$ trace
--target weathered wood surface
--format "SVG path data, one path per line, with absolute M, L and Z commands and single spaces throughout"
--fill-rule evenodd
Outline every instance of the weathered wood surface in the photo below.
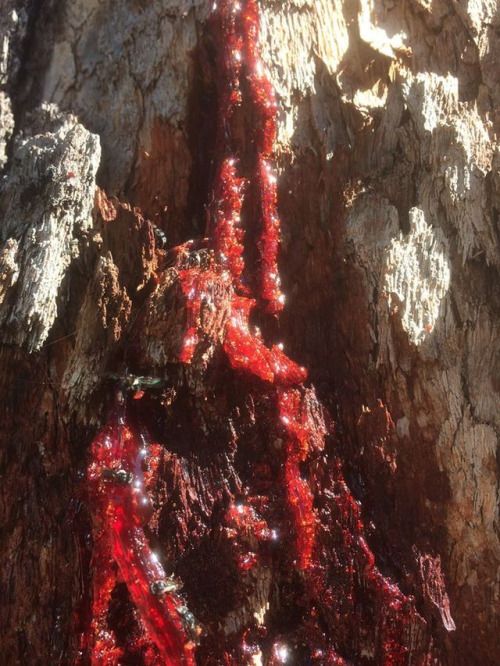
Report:
M 404 564 L 400 578 L 418 579 L 423 554 L 440 555 L 457 630 L 443 639 L 449 664 L 492 664 L 498 662 L 500 547 L 498 536 L 498 468 L 500 340 L 499 244 L 500 162 L 498 143 L 500 13 L 496 2 L 337 0 L 266 1 L 262 48 L 280 99 L 280 204 L 284 227 L 282 266 L 287 303 L 281 331 L 289 352 L 310 368 L 321 397 L 336 409 L 351 481 L 376 529 L 373 547 Z M 4 409 L 1 458 L 1 648 L 4 664 L 70 663 L 75 647 L 73 615 L 86 550 L 76 539 L 79 509 L 74 497 L 89 438 L 103 415 L 103 371 L 109 370 L 152 269 L 155 224 L 165 229 L 170 243 L 201 235 L 214 105 L 210 37 L 203 28 L 211 3 L 204 0 L 38 2 L 6 0 L 0 10 L 0 165 L 4 165 L 0 197 L 0 338 L 0 399 Z

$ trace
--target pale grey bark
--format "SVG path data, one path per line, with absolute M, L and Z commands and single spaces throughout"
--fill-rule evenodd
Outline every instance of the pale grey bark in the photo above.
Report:
M 95 177 L 100 158 L 99 137 L 88 132 L 74 117 L 61 114 L 55 106 L 44 105 L 36 111 L 28 131 L 16 137 L 8 172 L 2 187 L 0 206 L 4 215 L 0 236 L 5 251 L 16 246 L 17 252 L 10 251 L 8 259 L 14 263 L 0 305 L 0 322 L 2 341 L 37 351 L 46 340 L 57 316 L 58 298 L 60 307 L 64 308 L 63 282 L 71 262 L 78 257 L 81 238 L 91 230 L 95 187 Z

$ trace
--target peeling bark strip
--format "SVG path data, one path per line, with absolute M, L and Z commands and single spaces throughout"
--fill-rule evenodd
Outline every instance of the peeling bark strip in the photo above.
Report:
M 0 204 L 4 213 L 0 239 L 4 248 L 3 253 L 8 282 L 3 283 L 0 310 L 0 323 L 3 341 L 25 347 L 30 351 L 38 351 L 45 341 L 57 316 L 57 307 L 64 307 L 65 297 L 60 298 L 60 291 L 71 261 L 78 256 L 78 244 L 84 233 L 90 229 L 96 173 L 100 158 L 99 140 L 80 125 L 73 116 L 65 117 L 54 107 L 44 106 L 36 115 L 28 133 L 16 139 L 10 169 L 2 188 Z
M 0 303 L 0 403 L 2 407 L 0 539 L 0 650 L 5 664 L 74 664 L 90 606 L 89 516 L 78 492 L 88 443 L 101 422 L 114 374 L 159 375 L 162 384 L 130 403 L 131 417 L 146 411 L 157 425 L 144 482 L 151 504 L 148 540 L 185 582 L 184 594 L 207 631 L 197 657 L 200 663 L 246 663 L 307 662 L 301 625 L 311 599 L 305 580 L 280 554 L 284 535 L 295 553 L 292 528 L 280 533 L 285 432 L 270 437 L 265 426 L 277 421 L 263 390 L 228 368 L 220 351 L 234 297 L 232 283 L 210 277 L 208 291 L 217 309 L 202 303 L 198 333 L 202 346 L 188 367 L 176 363 L 186 324 L 185 298 L 177 272 L 208 267 L 211 255 L 191 244 L 173 259 L 160 248 L 201 234 L 214 141 L 215 47 L 207 21 L 212 3 L 205 0 L 114 2 L 6 0 L 0 10 Z M 498 11 L 494 2 L 423 2 L 261 0 L 260 55 L 275 87 L 278 112 L 279 211 L 283 226 L 280 266 L 287 301 L 277 337 L 308 370 L 322 400 L 336 416 L 337 437 L 314 444 L 309 462 L 298 464 L 313 492 L 318 519 L 316 556 L 336 583 L 323 592 L 319 642 L 327 632 L 352 663 L 376 664 L 379 639 L 358 597 L 359 573 L 341 576 L 352 560 L 341 557 L 344 532 L 322 528 L 356 512 L 334 459 L 342 460 L 347 481 L 361 503 L 366 540 L 385 574 L 398 581 L 433 631 L 438 663 L 467 666 L 499 662 L 498 431 L 500 308 L 498 290 L 500 179 L 498 141 Z M 149 654 L 146 645 L 131 650 L 139 626 L 124 585 L 118 584 L 111 596 L 109 627 L 134 664 Z M 246 178 L 253 172 L 246 137 L 257 128 L 246 106 L 235 113 L 233 130 Z M 90 220 L 96 165 L 90 155 L 97 134 L 103 151 L 97 180 L 104 195 Z M 307 416 L 322 433 L 325 417 L 315 397 L 308 395 Z M 46 262 L 31 294 L 29 257 Z M 62 162 L 55 183 L 41 177 L 53 156 Z M 11 215 L 5 212 L 21 180 L 27 193 Z M 370 562 L 362 541 L 354 540 L 363 573 Z M 411 644 L 426 646 L 426 631 L 413 626 Z M 47 122 L 46 104 L 58 105 L 61 123 Z M 25 296 L 26 312 L 13 319 L 18 293 Z M 326 650 L 312 656 L 320 663 L 337 658 Z M 262 327 L 264 340 L 273 340 L 273 326 L 257 322 Z M 66 207 L 53 211 L 51 198 L 61 196 Z M 43 232 L 44 251 L 32 239 Z M 264 623 L 276 642 L 263 636 Z M 49 247 L 57 262 L 46 261 Z

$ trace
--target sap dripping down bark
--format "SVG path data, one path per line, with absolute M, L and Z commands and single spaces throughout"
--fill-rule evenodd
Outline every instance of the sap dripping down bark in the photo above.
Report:
M 373 627 L 372 663 L 404 665 L 412 658 L 412 631 L 424 623 L 415 611 L 413 602 L 380 573 L 366 540 L 360 509 L 345 483 L 340 467 L 332 462 L 328 480 L 321 486 L 311 471 L 304 473 L 303 466 L 325 449 L 326 428 L 308 416 L 308 400 L 316 401 L 305 387 L 307 371 L 292 361 L 278 345 L 269 345 L 251 323 L 252 312 L 256 307 L 275 316 L 283 306 L 277 264 L 280 232 L 277 205 L 276 179 L 270 166 L 276 133 L 276 98 L 258 55 L 259 16 L 257 3 L 252 0 L 241 4 L 222 0 L 215 16 L 220 53 L 218 61 L 219 124 L 216 159 L 218 164 L 208 208 L 208 248 L 213 252 L 207 265 L 180 270 L 178 277 L 185 300 L 186 330 L 178 361 L 191 365 L 204 342 L 200 322 L 208 285 L 221 277 L 232 286 L 231 314 L 225 326 L 222 348 L 228 364 L 241 382 L 242 391 L 258 391 L 262 400 L 270 405 L 275 418 L 267 425 L 283 442 L 279 456 L 282 472 L 276 480 L 281 485 L 285 519 L 280 531 L 283 547 L 282 561 L 295 568 L 305 590 L 302 601 L 303 623 L 286 637 L 274 635 L 272 624 L 267 629 L 268 663 L 285 663 L 299 643 L 306 646 L 308 663 L 345 664 L 340 652 L 351 658 L 362 658 L 367 649 L 352 627 L 361 616 L 359 608 L 369 608 L 362 618 Z M 114 664 L 119 657 L 119 650 L 106 629 L 104 609 L 118 572 L 127 585 L 140 616 L 146 637 L 156 648 L 151 660 L 160 655 L 171 663 L 194 663 L 194 646 L 186 626 L 187 611 L 175 591 L 165 593 L 161 603 L 151 589 L 165 574 L 152 555 L 127 488 L 109 497 L 110 478 L 101 481 L 104 501 L 97 505 L 96 525 L 105 527 L 100 547 L 107 579 L 103 594 L 95 592 L 94 631 L 104 642 L 93 642 Z M 262 227 L 257 239 L 245 234 L 242 216 L 245 182 L 238 172 L 238 155 L 233 154 L 230 118 L 239 104 L 252 104 L 259 117 L 255 130 L 254 185 L 258 193 Z M 255 242 L 260 257 L 259 276 L 254 294 L 243 284 L 244 246 Z M 112 445 L 106 469 L 130 470 L 131 460 L 124 458 L 121 446 Z M 244 530 L 254 519 L 249 507 L 228 509 L 227 520 L 240 516 Z M 238 560 L 242 576 L 255 565 L 257 555 L 246 553 Z M 238 650 L 224 650 L 229 663 L 242 663 L 243 641 Z M 250 99 L 243 99 L 240 83 L 241 76 L 247 76 Z M 99 458 L 98 445 L 104 434 L 99 435 L 93 448 L 96 465 Z M 128 425 L 126 440 L 137 438 Z M 111 439 L 120 439 L 111 422 Z M 419 645 L 417 657 L 427 658 Z M 262 532 L 270 529 L 263 522 L 258 529 Z M 316 505 L 326 507 L 321 516 Z
M 144 491 L 143 467 L 149 455 L 148 437 L 145 431 L 139 431 L 128 423 L 124 394 L 118 390 L 116 405 L 105 428 L 98 434 L 91 447 L 91 459 L 88 471 L 88 481 L 94 521 L 94 547 L 93 560 L 94 580 L 91 630 L 84 647 L 90 650 L 92 664 L 117 663 L 122 654 L 113 635 L 109 630 L 107 614 L 112 591 L 118 579 L 126 583 L 131 598 L 137 609 L 147 637 L 154 645 L 159 656 L 167 664 L 194 664 L 193 651 L 195 646 L 189 627 L 190 618 L 185 603 L 177 593 L 175 581 L 169 580 L 157 556 L 150 548 L 144 530 L 149 501 Z M 148 658 L 145 653 L 146 663 L 156 663 L 155 652 Z

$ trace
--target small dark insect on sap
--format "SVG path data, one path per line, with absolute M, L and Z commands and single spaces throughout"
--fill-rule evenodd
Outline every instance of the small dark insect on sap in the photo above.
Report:
M 115 373 L 111 373 L 106 376 L 112 379 L 118 381 L 124 389 L 132 391 L 151 390 L 164 388 L 167 384 L 166 380 L 157 377 L 143 376 L 139 376 L 131 374 L 120 375 Z
M 212 259 L 212 254 L 210 250 L 203 248 L 196 251 L 190 253 L 187 259 L 187 268 L 201 268 L 205 269 L 208 268 Z
M 156 596 L 160 596 L 167 593 L 176 592 L 182 587 L 181 583 L 172 577 L 168 577 L 168 578 L 155 581 L 151 584 L 151 592 Z
M 203 632 L 202 627 L 198 623 L 192 612 L 185 606 L 177 606 L 177 611 L 181 617 L 186 631 L 190 637 L 193 642 L 198 643 Z
M 122 469 L 115 470 L 111 469 L 105 469 L 102 474 L 103 478 L 110 481 L 114 482 L 120 485 L 130 485 L 133 481 L 134 477 L 132 473 L 126 470 Z
M 168 242 L 167 236 L 163 230 L 157 226 L 153 224 L 153 231 L 155 238 L 156 245 L 158 249 L 166 249 Z

